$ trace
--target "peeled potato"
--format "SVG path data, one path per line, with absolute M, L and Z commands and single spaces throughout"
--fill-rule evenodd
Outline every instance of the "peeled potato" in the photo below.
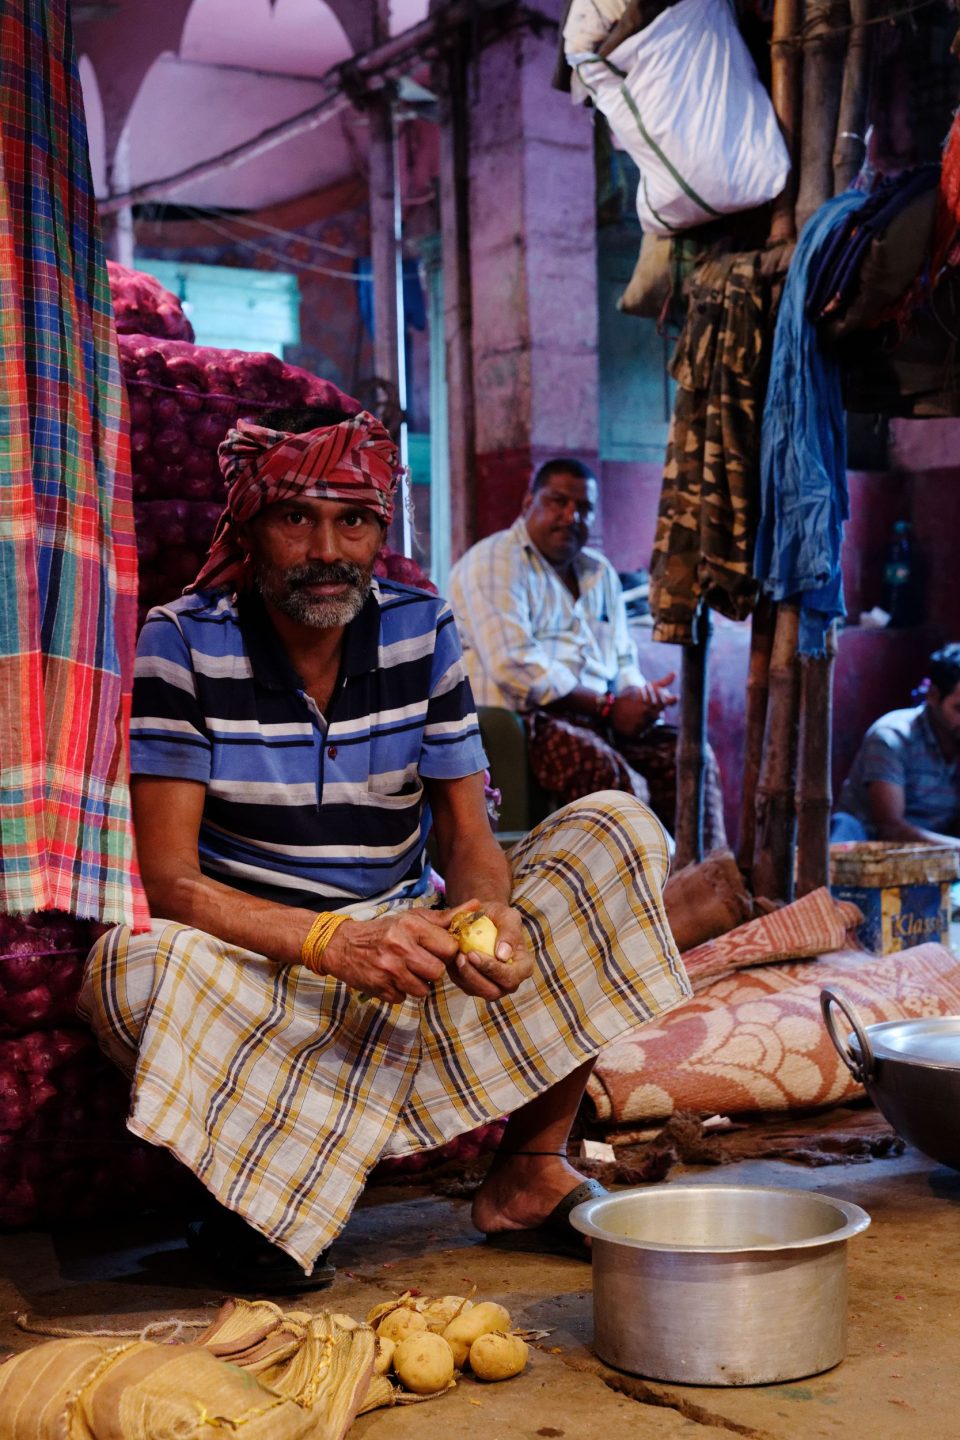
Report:
M 422 1333 L 412 1334 L 398 1344 L 394 1352 L 393 1366 L 396 1376 L 408 1390 L 420 1395 L 433 1394 L 449 1387 L 454 1374 L 454 1357 L 450 1345 L 439 1335 L 426 1331 Z
M 410 1335 L 420 1332 L 426 1332 L 427 1322 L 422 1314 L 412 1309 L 403 1306 L 392 1310 L 382 1318 L 376 1328 L 378 1335 L 390 1340 L 398 1345 Z
M 527 1363 L 528 1347 L 519 1336 L 500 1332 L 490 1332 L 480 1335 L 471 1345 L 469 1353 L 469 1363 L 472 1370 L 479 1379 L 487 1381 L 498 1381 L 513 1377 L 521 1372 Z
M 457 1368 L 462 1369 L 466 1363 L 472 1344 L 482 1335 L 495 1330 L 508 1331 L 511 1325 L 509 1313 L 504 1307 L 494 1302 L 483 1302 L 473 1306 L 470 1310 L 460 1314 L 447 1325 L 442 1334 L 452 1350 Z
M 375 1342 L 374 1375 L 385 1374 L 391 1367 L 396 1347 L 395 1341 L 386 1336 L 377 1334 Z
M 460 951 L 464 954 L 474 952 L 494 957 L 499 932 L 484 911 L 464 912 L 451 921 L 450 930 L 458 939 Z
M 448 1324 L 459 1314 L 473 1307 L 473 1302 L 463 1297 L 453 1295 L 449 1295 L 428 1301 L 421 1309 L 420 1313 L 426 1318 L 428 1330 L 441 1334 Z

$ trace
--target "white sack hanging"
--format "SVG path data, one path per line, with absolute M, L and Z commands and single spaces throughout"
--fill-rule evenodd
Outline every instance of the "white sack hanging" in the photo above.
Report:
M 622 145 L 641 169 L 636 206 L 643 230 L 667 235 L 773 199 L 784 186 L 791 165 L 769 95 L 760 82 L 728 0 L 681 0 L 601 60 L 596 55 L 570 54 L 566 57 Z
M 596 51 L 626 11 L 628 0 L 572 0 L 563 29 L 564 50 L 568 57 L 572 53 L 582 54 Z

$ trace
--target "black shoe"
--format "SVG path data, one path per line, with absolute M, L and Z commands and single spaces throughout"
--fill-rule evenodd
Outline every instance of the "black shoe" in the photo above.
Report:
M 337 1270 L 328 1260 L 328 1250 L 318 1256 L 311 1275 L 307 1276 L 295 1260 L 268 1240 L 234 1213 L 218 1206 L 216 1212 L 201 1220 L 188 1222 L 187 1231 L 188 1244 L 192 1252 L 219 1283 L 238 1295 L 303 1293 L 328 1288 L 333 1282 Z

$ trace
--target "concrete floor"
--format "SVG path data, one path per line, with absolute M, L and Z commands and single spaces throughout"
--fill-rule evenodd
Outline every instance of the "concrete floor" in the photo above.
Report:
M 439 1400 L 363 1416 L 351 1430 L 351 1440 L 445 1440 L 451 1437 L 515 1440 L 562 1436 L 577 1440 L 616 1436 L 703 1438 L 725 1432 L 752 1440 L 802 1440 L 843 1434 L 880 1440 L 953 1440 L 960 1429 L 960 1176 L 909 1150 L 900 1158 L 813 1169 L 776 1161 L 674 1171 L 668 1183 L 743 1183 L 803 1187 L 857 1202 L 872 1215 L 872 1227 L 849 1243 L 849 1329 L 847 1358 L 830 1372 L 797 1383 L 751 1388 L 703 1388 L 655 1383 L 617 1373 L 592 1355 L 590 1268 L 580 1260 L 499 1251 L 485 1244 L 469 1225 L 468 1203 L 409 1190 L 371 1190 L 336 1247 L 338 1278 L 332 1290 L 289 1303 L 342 1310 L 363 1318 L 370 1305 L 412 1286 L 426 1293 L 458 1293 L 476 1284 L 479 1296 L 504 1302 L 518 1325 L 549 1332 L 531 1351 L 531 1362 L 521 1378 L 489 1387 L 467 1378 Z M 0 1236 L 0 1346 L 19 1351 L 35 1341 L 15 1325 L 21 1311 L 73 1329 L 139 1328 L 167 1315 L 198 1319 L 208 1315 L 219 1294 L 200 1280 L 173 1226 L 144 1218 L 138 1224 L 52 1236 L 38 1233 Z

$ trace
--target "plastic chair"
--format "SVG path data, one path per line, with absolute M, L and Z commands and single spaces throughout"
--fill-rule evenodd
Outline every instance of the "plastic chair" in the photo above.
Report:
M 501 846 L 508 847 L 521 838 L 536 824 L 558 807 L 559 799 L 538 785 L 528 762 L 526 735 L 521 715 L 502 707 L 479 706 L 478 721 L 490 768 L 492 784 L 501 791 L 502 798 L 496 836 Z

